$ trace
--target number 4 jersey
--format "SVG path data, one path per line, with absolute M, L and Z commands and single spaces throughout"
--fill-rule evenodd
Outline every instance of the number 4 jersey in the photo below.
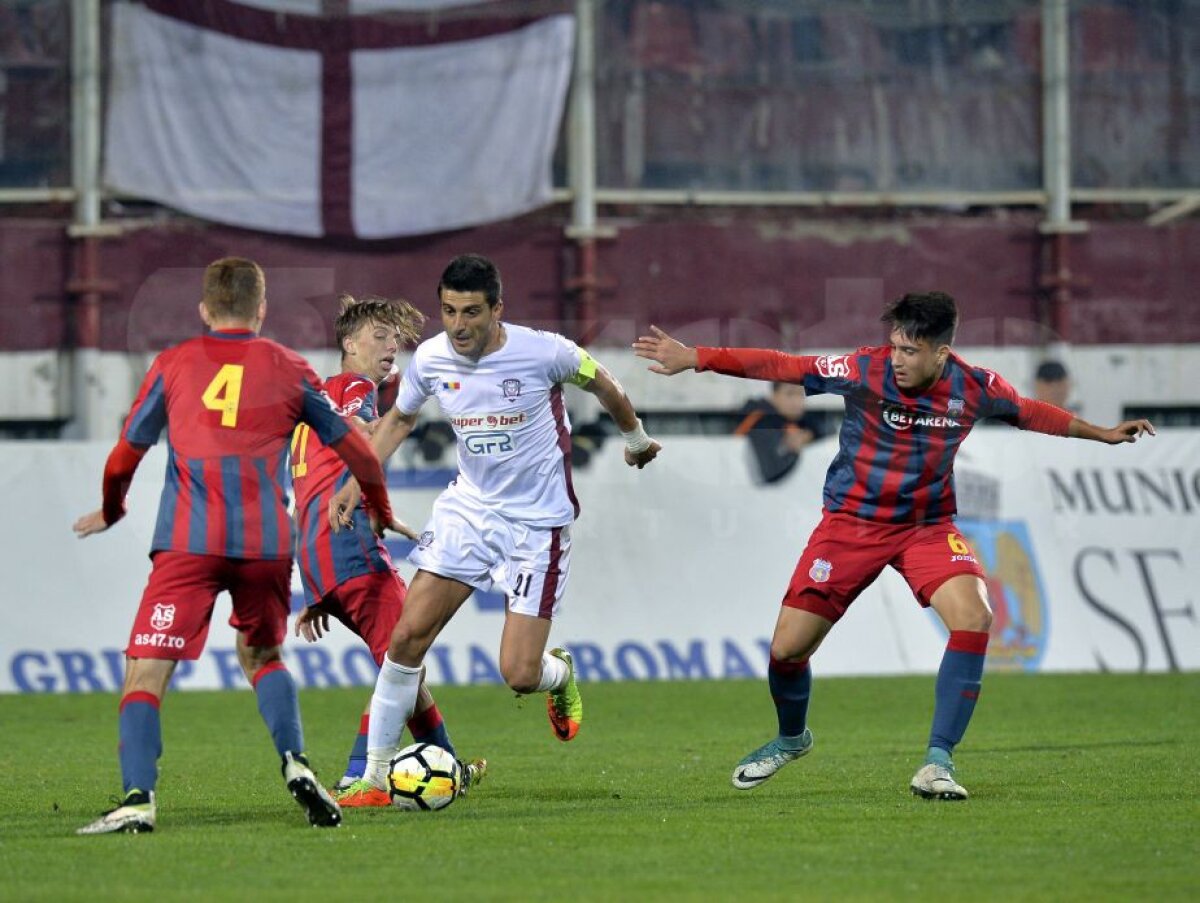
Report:
M 502 347 L 476 361 L 455 353 L 444 332 L 420 344 L 403 377 L 396 405 L 403 414 L 415 414 L 428 397 L 435 396 L 456 435 L 460 474 L 450 489 L 466 500 L 533 527 L 556 527 L 571 523 L 580 511 L 571 483 L 570 426 L 562 394 L 563 382 L 587 383 L 595 374 L 596 363 L 572 342 L 560 335 L 505 323 L 506 341 Z
M 121 437 L 134 446 L 153 446 L 166 426 L 168 439 L 168 463 L 151 551 L 170 550 L 245 559 L 286 559 L 293 554 L 292 524 L 287 512 L 286 473 L 289 440 L 297 422 L 307 423 L 326 445 L 340 441 L 352 429 L 328 398 L 318 377 L 300 355 L 248 331 L 221 331 L 187 341 L 158 355 L 147 373 L 124 427 Z

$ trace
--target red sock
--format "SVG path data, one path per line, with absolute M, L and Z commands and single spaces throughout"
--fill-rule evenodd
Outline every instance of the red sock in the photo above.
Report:
M 436 704 L 434 704 L 422 712 L 415 712 L 407 723 L 408 729 L 415 738 L 424 737 L 433 733 L 443 722 L 443 718 Z

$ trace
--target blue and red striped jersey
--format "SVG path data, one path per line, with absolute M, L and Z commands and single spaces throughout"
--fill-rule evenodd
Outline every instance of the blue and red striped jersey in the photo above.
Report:
M 297 423 L 306 423 L 327 443 L 337 442 L 352 429 L 325 393 L 322 383 L 302 357 L 281 345 L 244 330 L 218 331 L 187 341 L 158 355 L 143 382 L 123 428 L 122 438 L 135 447 L 155 445 L 165 426 L 168 439 L 168 461 L 152 548 L 245 559 L 290 559 L 293 541 L 286 486 L 287 443 Z
M 305 424 L 295 430 L 291 445 L 291 471 L 296 500 L 297 543 L 296 555 L 307 604 L 314 604 L 338 586 L 353 577 L 392 568 L 392 562 L 383 544 L 373 533 L 365 508 L 360 504 L 354 513 L 353 528 L 334 533 L 330 527 L 327 513 L 331 497 L 349 481 L 350 473 L 344 461 Z M 346 416 L 355 416 L 368 423 L 376 418 L 376 385 L 369 377 L 351 373 L 342 373 L 325 380 L 326 391 Z
M 979 419 L 996 418 L 1024 427 L 1022 399 L 1008 382 L 992 371 L 973 366 L 951 352 L 939 380 L 921 393 L 907 393 L 896 385 L 888 346 L 864 347 L 848 355 L 800 356 L 756 349 L 698 348 L 699 370 L 802 384 L 809 394 L 829 393 L 843 396 L 845 407 L 839 450 L 827 473 L 824 490 L 825 509 L 885 523 L 934 523 L 952 520 L 956 512 L 953 465 L 958 447 Z

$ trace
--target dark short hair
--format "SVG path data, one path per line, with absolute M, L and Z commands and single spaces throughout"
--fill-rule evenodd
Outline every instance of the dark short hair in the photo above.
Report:
M 212 262 L 205 270 L 203 281 L 203 303 L 210 314 L 219 319 L 234 319 L 249 320 L 254 318 L 265 295 L 265 277 L 260 267 L 252 260 L 236 257 L 227 257 Z
M 932 291 L 923 293 L 908 293 L 887 306 L 881 320 L 908 338 L 917 340 L 926 339 L 936 346 L 952 344 L 957 326 L 957 306 L 953 297 L 943 292 Z
M 482 292 L 490 306 L 494 307 L 501 298 L 502 286 L 499 272 L 495 264 L 485 257 L 475 254 L 465 254 L 454 258 L 443 272 L 438 287 L 438 295 L 440 299 L 444 289 L 460 292 Z
M 393 328 L 400 333 L 401 344 L 413 344 L 418 341 L 426 318 L 408 302 L 401 299 L 392 300 L 373 297 L 358 299 L 349 294 L 344 293 L 339 296 L 340 311 L 335 321 L 335 339 L 340 352 L 345 353 L 343 342 L 346 337 L 353 335 L 367 322 Z
M 1068 378 L 1068 372 L 1064 365 L 1060 362 L 1055 360 L 1049 360 L 1041 362 L 1035 372 L 1035 379 L 1039 381 L 1048 382 L 1057 382 Z

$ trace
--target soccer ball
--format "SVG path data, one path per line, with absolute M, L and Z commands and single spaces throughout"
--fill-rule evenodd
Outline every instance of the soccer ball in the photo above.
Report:
M 388 791 L 392 804 L 400 809 L 430 811 L 444 808 L 456 800 L 461 786 L 461 769 L 459 763 L 452 754 L 443 748 L 429 743 L 417 743 L 400 750 L 390 762 L 388 772 Z

